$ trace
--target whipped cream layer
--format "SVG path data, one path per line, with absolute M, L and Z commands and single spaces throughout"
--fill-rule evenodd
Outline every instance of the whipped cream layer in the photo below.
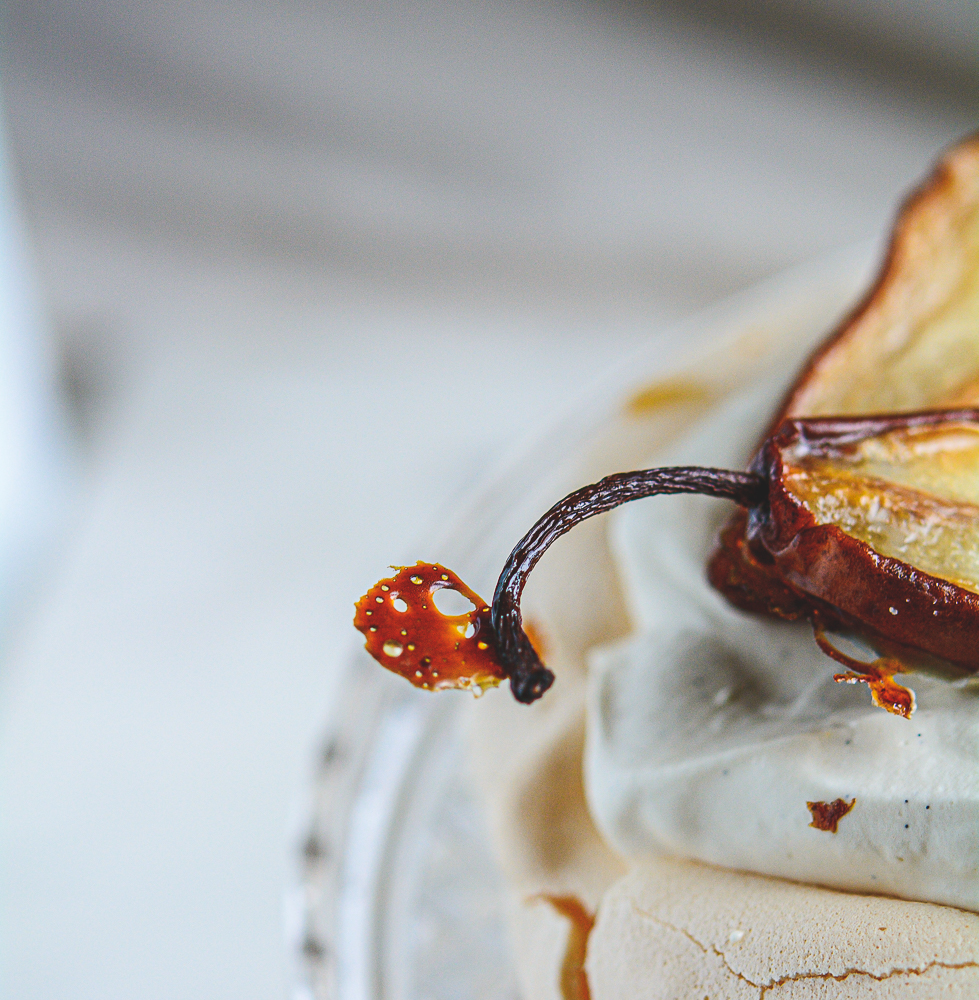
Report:
M 636 633 L 626 642 L 595 651 L 591 665 L 586 782 L 591 811 L 609 842 L 627 856 L 681 855 L 732 868 L 854 891 L 879 893 L 979 910 L 979 682 L 952 682 L 916 673 L 899 679 L 915 691 L 917 708 L 909 721 L 874 707 L 866 686 L 834 683 L 839 666 L 817 650 L 809 624 L 771 621 L 734 610 L 705 580 L 705 564 L 731 504 L 702 497 L 657 497 L 628 504 L 613 515 L 612 546 L 630 604 Z M 724 403 L 670 454 L 657 456 L 656 465 L 691 464 L 744 468 L 750 448 L 764 430 L 782 387 L 768 384 Z M 857 800 L 834 833 L 813 828 L 807 802 L 837 800 Z

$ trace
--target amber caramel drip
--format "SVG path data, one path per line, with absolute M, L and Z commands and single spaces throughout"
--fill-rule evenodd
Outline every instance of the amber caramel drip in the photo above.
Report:
M 907 667 L 898 660 L 882 657 L 868 663 L 857 660 L 838 650 L 826 637 L 818 621 L 813 622 L 815 640 L 823 652 L 849 669 L 844 673 L 834 674 L 834 681 L 850 684 L 867 683 L 874 704 L 895 715 L 910 719 L 915 707 L 914 692 L 894 681 L 893 676 L 907 671 Z
M 806 804 L 812 816 L 809 826 L 819 830 L 829 832 L 834 834 L 838 832 L 838 822 L 852 810 L 856 803 L 856 797 L 848 802 L 840 797 L 831 802 L 815 801 L 808 801 Z
M 712 392 L 708 387 L 689 378 L 673 378 L 655 382 L 635 392 L 627 401 L 624 408 L 627 415 L 634 417 L 642 417 L 673 406 L 708 403 L 712 398 Z
M 544 635 L 543 629 L 540 623 L 532 619 L 525 619 L 523 622 L 523 628 L 526 634 L 538 656 L 542 659 L 546 659 L 548 652 L 548 645 Z
M 490 607 L 453 572 L 438 564 L 420 562 L 410 567 L 398 567 L 395 577 L 381 580 L 356 603 L 354 626 L 365 635 L 367 651 L 386 668 L 404 677 L 417 687 L 429 690 L 464 687 L 478 696 L 486 688 L 498 685 L 506 676 L 497 659 L 495 637 L 491 624 Z M 476 606 L 474 610 L 462 615 L 444 615 L 436 606 L 433 594 L 442 589 L 456 591 Z
M 590 1000 L 590 990 L 585 967 L 588 939 L 595 923 L 595 918 L 575 895 L 554 895 L 543 893 L 533 898 L 547 902 L 553 909 L 568 920 L 571 925 L 560 975 L 560 987 L 563 1000 Z
M 970 376 L 948 394 L 947 398 L 942 401 L 942 405 L 954 408 L 979 406 L 979 379 Z

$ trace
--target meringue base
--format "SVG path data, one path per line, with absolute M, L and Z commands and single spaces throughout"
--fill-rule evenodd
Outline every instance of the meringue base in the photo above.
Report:
M 690 860 L 664 859 L 636 866 L 604 895 L 590 939 L 586 967 L 593 1000 L 678 1000 L 763 1000 L 890 998 L 979 997 L 979 915 L 945 906 L 839 892 L 749 874 L 720 870 Z

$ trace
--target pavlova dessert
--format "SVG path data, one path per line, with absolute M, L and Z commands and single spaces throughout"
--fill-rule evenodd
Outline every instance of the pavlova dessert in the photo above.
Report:
M 483 689 L 507 680 L 515 698 L 487 698 L 473 712 L 474 758 L 510 891 L 510 918 L 522 987 L 530 998 L 979 997 L 979 408 L 979 227 L 979 138 L 953 148 L 902 210 L 879 280 L 852 316 L 818 347 L 799 329 L 739 343 L 643 395 L 656 431 L 648 469 L 608 476 L 555 504 L 515 547 L 489 604 L 437 562 L 404 568 L 360 599 L 355 621 L 377 659 L 421 687 Z M 443 587 L 461 592 L 475 607 L 469 615 L 443 616 L 432 598 Z

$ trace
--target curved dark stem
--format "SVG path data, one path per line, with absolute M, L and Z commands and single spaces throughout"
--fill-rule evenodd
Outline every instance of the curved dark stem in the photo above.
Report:
M 498 656 L 510 680 L 513 695 L 519 702 L 532 703 L 552 685 L 555 676 L 541 661 L 523 629 L 519 604 L 527 578 L 542 555 L 555 540 L 583 521 L 632 500 L 660 494 L 695 493 L 731 500 L 745 508 L 761 504 L 767 495 L 767 480 L 758 474 L 697 467 L 671 467 L 614 474 L 569 494 L 543 515 L 513 549 L 497 583 L 492 606 L 492 624 L 496 636 Z

